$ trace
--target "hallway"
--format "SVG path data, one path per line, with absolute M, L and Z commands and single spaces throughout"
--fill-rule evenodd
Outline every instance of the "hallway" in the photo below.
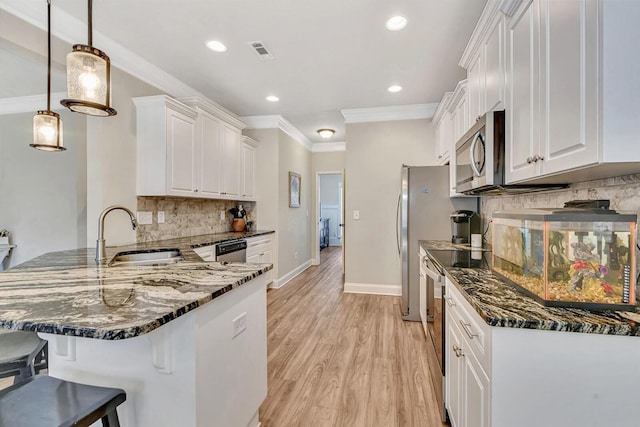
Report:
M 341 247 L 330 247 L 321 251 L 321 264 L 310 268 L 282 288 L 268 291 L 268 375 L 269 393 L 259 412 L 263 427 L 287 427 L 291 426 L 408 427 L 441 426 L 428 372 L 426 341 L 420 323 L 401 321 L 398 297 L 352 294 L 342 294 L 342 272 Z

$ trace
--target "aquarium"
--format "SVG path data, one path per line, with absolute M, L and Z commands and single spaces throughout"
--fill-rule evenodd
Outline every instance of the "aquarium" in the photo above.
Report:
M 620 214 L 608 209 L 564 209 L 531 209 L 508 212 L 495 212 L 493 216 L 492 249 L 492 270 L 520 290 L 548 306 L 574 307 L 595 310 L 634 310 L 636 303 L 635 295 L 636 265 L 635 257 L 637 216 L 633 214 Z

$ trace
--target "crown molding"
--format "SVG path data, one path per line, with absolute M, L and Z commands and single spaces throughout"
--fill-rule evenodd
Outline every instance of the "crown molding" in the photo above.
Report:
M 502 0 L 501 4 L 500 5 L 500 9 L 503 13 L 509 17 L 512 17 L 516 10 L 520 5 L 523 1 L 524 0 Z
M 335 152 L 346 151 L 346 142 L 323 142 L 321 143 L 313 143 L 312 152 L 317 153 Z
M 39 110 L 46 110 L 47 98 L 46 94 L 40 94 L 38 95 L 26 96 L 0 99 L 0 115 L 14 114 L 30 112 L 35 113 Z M 66 92 L 51 93 L 51 110 L 66 110 L 59 102 L 67 96 Z
M 246 127 L 246 124 L 240 120 L 238 116 L 235 115 L 217 103 L 197 97 L 184 97 L 177 100 L 193 108 L 198 108 L 205 111 L 218 118 L 242 130 Z
M 442 117 L 442 116 L 447 109 L 453 96 L 453 92 L 451 90 L 450 92 L 446 92 L 443 96 L 434 114 L 433 118 L 433 122 L 435 123 L 439 122 Z
M 459 65 L 466 70 L 470 65 L 476 54 L 479 50 L 481 46 L 487 39 L 491 30 L 499 19 L 502 18 L 500 14 L 502 2 L 501 0 L 488 0 L 483 11 L 460 60 Z
M 281 130 L 290 136 L 290 137 L 310 151 L 314 145 L 306 136 L 281 115 L 267 115 L 263 116 L 245 116 L 240 118 L 247 126 L 248 129 L 272 129 L 276 128 Z
M 176 98 L 187 97 L 198 97 L 214 105 L 219 105 L 206 96 L 165 71 L 132 52 L 122 45 L 112 40 L 94 29 L 93 34 L 94 46 L 107 53 L 113 66 L 143 81 Z M 52 35 L 72 45 L 86 40 L 87 28 L 86 22 L 79 20 L 59 8 L 52 8 L 52 18 L 56 23 L 52 30 Z M 39 2 L 4 0 L 0 0 L 0 8 L 42 30 L 47 30 L 46 9 Z M 220 106 L 219 108 L 237 121 L 238 116 Z
M 429 104 L 418 104 L 382 107 L 367 108 L 345 109 L 341 110 L 346 123 L 358 123 L 402 120 L 419 119 L 427 119 L 432 118 L 438 106 L 438 103 L 433 103 Z

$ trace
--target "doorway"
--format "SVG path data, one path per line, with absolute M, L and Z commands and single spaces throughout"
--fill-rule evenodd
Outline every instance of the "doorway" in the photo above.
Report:
M 344 183 L 342 171 L 328 171 L 326 172 L 318 172 L 316 176 L 317 200 L 316 219 L 317 231 L 315 264 L 319 265 L 321 262 L 321 251 L 325 250 L 329 250 L 333 251 L 337 250 L 344 251 Z

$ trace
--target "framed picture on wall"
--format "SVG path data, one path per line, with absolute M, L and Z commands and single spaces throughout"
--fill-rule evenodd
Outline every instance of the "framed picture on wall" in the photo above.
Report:
M 289 207 L 294 208 L 300 208 L 300 197 L 301 181 L 301 177 L 299 174 L 289 171 Z

